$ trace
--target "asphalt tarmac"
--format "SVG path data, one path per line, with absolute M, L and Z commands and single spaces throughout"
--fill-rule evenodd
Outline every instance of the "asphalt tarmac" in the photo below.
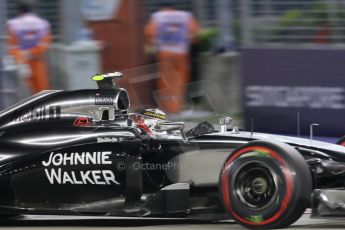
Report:
M 161 219 L 127 218 L 107 218 L 85 217 L 48 216 L 23 216 L 17 220 L 3 221 L 0 222 L 0 228 L 3 229 L 19 230 L 43 229 L 58 230 L 62 229 L 66 230 L 73 229 L 81 229 L 85 230 L 94 229 L 122 229 L 131 230 L 148 229 L 152 230 L 161 229 L 167 230 L 184 229 L 196 230 L 225 229 L 229 230 L 236 229 L 246 229 L 232 221 L 220 222 L 208 222 L 180 219 Z M 343 220 L 339 219 L 310 219 L 308 214 L 304 214 L 298 221 L 287 229 L 299 229 L 303 230 L 320 229 L 345 229 L 345 217 Z

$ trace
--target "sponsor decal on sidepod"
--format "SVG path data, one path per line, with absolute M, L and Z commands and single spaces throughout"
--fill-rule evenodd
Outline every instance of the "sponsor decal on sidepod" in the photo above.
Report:
M 113 163 L 109 158 L 112 152 L 110 151 L 105 151 L 103 152 L 87 152 L 77 153 L 79 152 L 71 153 L 56 153 L 52 152 L 49 157 L 47 161 L 42 161 L 42 164 L 45 168 L 45 173 L 47 178 L 51 184 L 76 184 L 74 185 L 88 184 L 107 185 L 114 184 L 118 185 L 120 184 L 116 179 L 113 171 L 109 170 L 98 170 L 76 171 L 67 171 L 63 170 L 62 166 L 73 165 L 91 165 L 89 164 L 98 165 L 109 165 Z M 55 167 L 49 169 L 46 167 Z

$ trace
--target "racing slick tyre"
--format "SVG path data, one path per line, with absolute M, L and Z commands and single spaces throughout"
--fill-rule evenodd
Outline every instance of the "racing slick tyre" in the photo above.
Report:
M 338 140 L 336 144 L 340 145 L 345 146 L 345 136 L 342 137 Z
M 248 228 L 259 229 L 282 228 L 288 226 L 294 222 L 303 214 L 305 210 L 310 204 L 310 198 L 312 190 L 312 177 L 304 158 L 296 149 L 284 143 L 267 141 L 253 141 L 242 146 L 235 150 L 227 159 L 224 164 L 220 174 L 219 183 L 220 198 L 226 211 L 239 223 Z

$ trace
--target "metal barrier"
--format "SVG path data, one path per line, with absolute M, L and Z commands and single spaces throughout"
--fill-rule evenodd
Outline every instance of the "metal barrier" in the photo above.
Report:
M 15 71 L 11 70 L 1 70 L 0 73 L 0 110 L 4 109 L 5 108 L 18 102 L 19 98 L 19 92 L 18 87 L 19 83 L 17 75 Z

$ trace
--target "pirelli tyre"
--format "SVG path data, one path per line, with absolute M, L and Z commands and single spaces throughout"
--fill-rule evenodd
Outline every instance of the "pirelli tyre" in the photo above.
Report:
M 292 147 L 284 143 L 277 142 L 253 141 L 238 148 L 229 156 L 225 162 L 221 171 L 219 183 L 220 197 L 226 211 L 239 223 L 247 228 L 258 229 L 283 228 L 293 223 L 303 214 L 305 210 L 310 204 L 310 198 L 312 190 L 312 178 L 308 167 L 304 159 L 298 151 Z
M 344 136 L 340 138 L 337 142 L 338 146 L 339 145 L 345 146 L 345 136 Z

